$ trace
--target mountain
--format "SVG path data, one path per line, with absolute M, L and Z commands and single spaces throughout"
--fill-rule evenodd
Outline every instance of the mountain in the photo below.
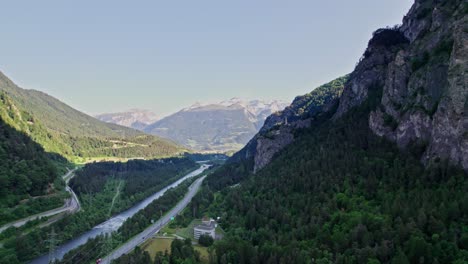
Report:
M 287 105 L 280 101 L 242 100 L 238 98 L 233 98 L 216 104 L 204 105 L 197 103 L 174 114 L 160 120 L 146 127 L 144 131 L 148 133 L 171 139 L 189 148 L 200 151 L 223 152 L 238 150 L 244 146 L 259 129 L 263 124 L 265 118 L 272 113 L 282 109 Z
M 113 124 L 103 122 L 74 109 L 51 96 L 39 91 L 22 89 L 16 85 L 0 71 L 0 117 L 11 126 L 18 130 L 27 134 L 35 141 L 41 144 L 47 152 L 54 152 L 75 161 L 84 161 L 90 159 L 113 157 L 129 158 L 140 157 L 154 157 L 175 155 L 185 150 L 173 142 L 153 136 L 148 135 L 136 130 Z
M 159 119 L 156 114 L 150 111 L 141 109 L 131 109 L 125 112 L 113 113 L 108 113 L 96 115 L 95 118 L 108 123 L 111 123 L 132 128 L 139 130 L 143 130 L 148 125 L 155 122 Z
M 65 164 L 65 161 L 59 157 L 45 153 L 42 147 L 33 141 L 26 135 L 18 131 L 6 123 L 0 117 L 0 210 L 0 225 L 33 214 L 51 209 L 63 205 L 63 197 L 46 197 L 43 195 L 55 193 L 64 189 L 57 180 L 59 174 L 56 163 L 61 163 Z M 32 197 L 33 199 L 27 200 Z
M 332 101 L 326 108 L 337 107 L 332 119 L 337 120 L 353 108 L 360 105 L 371 96 L 381 97 L 378 107 L 369 114 L 369 128 L 376 134 L 396 143 L 401 149 L 417 146 L 423 154 L 420 160 L 427 165 L 444 158 L 453 164 L 468 169 L 468 139 L 467 99 L 468 87 L 466 78 L 468 50 L 465 26 L 467 18 L 462 15 L 466 5 L 461 4 L 456 11 L 452 10 L 458 4 L 449 2 L 438 4 L 438 8 L 430 8 L 432 2 L 417 1 L 405 18 L 403 25 L 399 27 L 378 29 L 374 34 L 362 58 L 344 85 L 344 90 L 338 101 Z M 315 118 L 301 115 L 302 106 L 296 102 L 305 99 L 300 97 L 290 106 L 280 113 L 269 117 L 261 131 L 241 154 L 256 156 L 255 168 L 264 167 L 264 161 L 293 141 L 290 127 L 310 127 L 310 122 Z M 286 126 L 276 126 L 284 123 L 285 117 L 292 119 Z M 316 106 L 317 102 L 311 101 L 307 103 Z M 291 138 L 288 142 L 284 143 L 284 138 Z M 276 140 L 269 138 L 273 133 Z M 270 145 L 281 146 L 271 148 Z
M 310 94 L 296 98 L 291 106 L 269 117 L 258 134 L 225 164 L 207 177 L 204 188 L 195 199 L 206 203 L 193 205 L 194 209 L 207 208 L 196 215 L 220 216 L 219 222 L 225 233 L 224 238 L 213 246 L 214 263 L 468 263 L 468 237 L 467 233 L 468 213 L 468 140 L 467 111 L 468 5 L 464 0 L 441 1 L 431 0 L 417 0 L 405 17 L 401 26 L 381 29 L 375 31 L 363 56 L 351 74 L 313 90 Z
M 235 154 L 232 160 L 254 159 L 254 172 L 262 168 L 268 164 L 275 154 L 294 141 L 294 136 L 295 130 L 310 127 L 312 122 L 324 115 L 334 107 L 343 91 L 345 82 L 349 79 L 349 75 L 336 79 L 315 89 L 309 93 L 295 98 L 292 103 L 283 110 L 275 113 L 269 116 L 264 123 L 258 134 L 255 135 L 242 150 Z
M 255 116 L 255 121 L 254 119 L 255 126 L 259 129 L 262 127 L 264 122 L 267 117 L 274 113 L 282 110 L 288 105 L 286 102 L 278 100 L 262 101 L 264 100 L 244 100 L 238 97 L 234 97 L 229 100 L 223 101 L 218 104 L 228 107 L 234 107 L 239 105 L 247 110 L 247 111 Z

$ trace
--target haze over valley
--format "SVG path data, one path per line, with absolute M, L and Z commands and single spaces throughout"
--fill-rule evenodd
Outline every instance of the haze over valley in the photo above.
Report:
M 131 127 L 145 132 L 151 134 L 170 139 L 190 149 L 197 151 L 217 153 L 231 152 L 239 150 L 255 135 L 262 126 L 266 118 L 273 113 L 283 110 L 288 104 L 282 101 L 276 100 L 265 101 L 261 100 L 245 100 L 238 98 L 232 98 L 218 103 L 204 104 L 196 103 L 175 113 L 154 122 L 149 122 L 149 117 L 157 115 L 150 112 L 144 111 L 130 111 L 122 113 L 106 114 L 95 116 L 100 120 L 108 122 Z

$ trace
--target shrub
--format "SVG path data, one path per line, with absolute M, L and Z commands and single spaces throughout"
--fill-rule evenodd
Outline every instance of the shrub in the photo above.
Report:
M 369 42 L 369 45 L 373 45 L 390 46 L 409 43 L 409 41 L 399 29 L 395 27 L 391 28 L 383 28 L 376 30 L 373 34 L 373 36 Z
M 199 238 L 199 244 L 203 246 L 208 247 L 212 245 L 214 241 L 214 240 L 211 236 L 207 235 L 201 235 Z

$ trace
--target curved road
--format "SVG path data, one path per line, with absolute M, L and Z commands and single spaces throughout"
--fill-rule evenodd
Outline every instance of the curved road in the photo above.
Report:
M 25 224 L 30 221 L 38 219 L 44 217 L 55 215 L 66 211 L 71 212 L 75 212 L 79 211 L 81 207 L 78 199 L 76 195 L 72 189 L 68 185 L 69 180 L 74 176 L 75 169 L 71 170 L 66 174 L 62 177 L 65 181 L 67 185 L 65 189 L 71 194 L 71 198 L 66 200 L 64 205 L 61 207 L 40 213 L 18 220 L 11 222 L 0 227 L 0 233 L 12 226 L 19 227 Z
M 202 182 L 206 176 L 204 176 L 195 181 L 189 188 L 188 192 L 180 202 L 172 209 L 161 218 L 142 232 L 137 235 L 115 250 L 108 256 L 102 259 L 102 264 L 107 264 L 123 255 L 128 253 L 132 251 L 135 247 L 141 244 L 148 239 L 157 232 L 168 223 L 170 222 L 171 217 L 175 216 L 183 210 L 188 204 L 200 188 Z
M 197 169 L 193 171 L 155 193 L 146 198 L 142 201 L 136 204 L 130 208 L 114 216 L 84 233 L 60 245 L 56 250 L 54 254 L 55 259 L 59 260 L 62 259 L 65 254 L 81 245 L 85 244 L 90 238 L 93 238 L 101 234 L 110 233 L 117 230 L 125 221 L 139 211 L 147 206 L 153 201 L 162 196 L 168 190 L 177 186 L 187 179 L 197 176 L 211 166 L 204 164 Z M 44 264 L 49 263 L 49 255 L 45 254 L 29 262 L 32 264 Z

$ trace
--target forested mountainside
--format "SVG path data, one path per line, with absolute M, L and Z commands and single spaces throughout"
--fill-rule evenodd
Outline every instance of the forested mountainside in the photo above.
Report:
M 338 92 L 327 97 L 328 101 L 303 98 L 306 102 L 294 104 L 281 113 L 270 117 L 257 136 L 227 164 L 208 176 L 206 185 L 198 197 L 198 208 L 206 208 L 205 213 L 213 217 L 221 216 L 220 224 L 227 232 L 224 239 L 215 243 L 213 249 L 215 263 L 468 263 L 468 230 L 467 119 L 467 22 L 468 2 L 460 0 L 444 1 L 417 0 L 405 18 L 402 26 L 376 30 L 363 56 L 352 73 L 342 81 L 334 81 Z M 312 91 L 311 98 L 319 96 Z M 325 92 L 335 85 L 328 85 Z
M 145 134 L 136 130 L 113 124 L 105 123 L 72 108 L 47 94 L 33 90 L 26 90 L 17 86 L 0 72 L 0 85 L 1 99 L 0 116 L 10 125 L 27 134 L 35 141 L 42 145 L 46 151 L 57 153 L 70 159 L 81 160 L 88 158 L 117 157 L 129 158 L 134 157 L 153 157 L 170 156 L 182 152 L 183 148 L 168 140 Z
M 419 160 L 422 151 L 416 148 L 403 152 L 393 143 L 374 134 L 370 129 L 367 117 L 371 111 L 375 110 L 377 97 L 371 96 L 360 106 L 353 109 L 334 122 L 329 120 L 297 132 L 295 141 L 278 154 L 267 166 L 252 175 L 245 166 L 234 163 L 222 168 L 208 178 L 208 184 L 200 194 L 211 204 L 206 213 L 211 216 L 221 216 L 220 225 L 228 232 L 223 240 L 215 243 L 216 263 L 310 263 L 311 259 L 318 263 L 466 263 L 468 259 L 468 183 L 466 173 L 443 162 L 424 168 Z M 211 192 L 219 192 L 215 197 Z
M 16 130 L 7 124 L 0 118 L 0 224 L 2 224 L 38 212 L 59 206 L 63 204 L 62 198 L 54 199 L 41 199 L 37 197 L 53 194 L 64 188 L 59 179 L 59 173 L 54 162 L 65 162 L 64 160 L 46 153 L 40 145 L 34 142 L 26 135 Z
M 335 100 L 339 96 L 339 103 L 333 101 L 318 104 L 327 111 L 334 107 L 339 107 L 332 119 L 337 119 L 352 108 L 362 103 L 373 90 L 382 90 L 383 95 L 378 108 L 369 115 L 369 126 L 374 133 L 396 143 L 402 149 L 412 145 L 417 145 L 424 149 L 421 160 L 426 165 L 439 159 L 448 159 L 451 163 L 468 169 L 468 131 L 467 104 L 468 85 L 467 74 L 468 42 L 467 23 L 467 4 L 462 1 L 450 1 L 416 1 L 400 27 L 386 28 L 375 31 L 364 54 L 346 82 L 335 80 L 336 84 L 345 86 L 342 96 L 336 95 Z M 270 160 L 272 155 L 294 140 L 291 132 L 296 128 L 307 127 L 319 112 L 313 110 L 311 116 L 302 114 L 303 108 L 300 104 L 294 103 L 280 114 L 269 117 L 258 135 L 239 154 L 245 158 L 254 157 L 256 170 L 262 167 Z M 306 99 L 306 102 L 315 103 Z
M 349 76 L 343 76 L 318 87 L 309 93 L 295 98 L 291 105 L 287 107 L 282 111 L 274 113 L 267 118 L 259 133 L 254 136 L 241 151 L 237 152 L 230 161 L 236 161 L 253 158 L 255 162 L 254 170 L 260 169 L 264 166 L 272 159 L 273 155 L 289 144 L 294 140 L 293 130 L 310 126 L 312 121 L 320 117 L 336 105 L 337 101 L 343 90 L 344 84 L 347 80 Z

